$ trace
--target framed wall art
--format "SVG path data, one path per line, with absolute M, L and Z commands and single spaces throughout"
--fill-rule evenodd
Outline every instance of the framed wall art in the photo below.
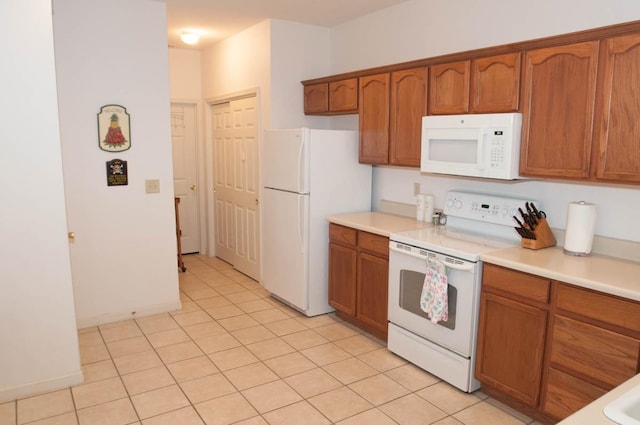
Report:
M 97 115 L 98 119 L 98 127 L 99 145 L 100 149 L 109 152 L 120 152 L 130 149 L 131 145 L 130 122 L 130 116 L 125 107 L 113 104 L 101 106 L 100 111 Z
M 119 159 L 115 159 L 106 162 L 107 186 L 124 186 L 128 185 L 128 176 L 127 161 Z

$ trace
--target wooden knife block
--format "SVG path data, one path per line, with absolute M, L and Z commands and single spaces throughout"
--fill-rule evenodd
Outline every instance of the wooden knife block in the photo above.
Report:
M 546 218 L 540 218 L 538 224 L 533 232 L 537 239 L 531 239 L 521 238 L 521 245 L 523 248 L 534 249 L 534 250 L 549 247 L 555 246 L 557 243 L 556 239 L 551 230 L 547 222 Z

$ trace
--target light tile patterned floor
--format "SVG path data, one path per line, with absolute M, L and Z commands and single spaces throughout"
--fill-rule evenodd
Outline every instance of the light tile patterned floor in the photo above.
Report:
M 465 394 L 389 352 L 382 342 L 339 320 L 332 314 L 308 318 L 272 299 L 261 286 L 218 259 L 197 255 L 184 257 L 188 272 L 180 274 L 182 311 L 147 317 L 79 330 L 81 359 L 86 382 L 81 385 L 45 394 L 0 404 L 0 425 L 120 425 L 133 424 L 156 425 L 312 425 L 333 424 L 348 425 L 427 424 L 450 425 L 515 425 L 536 422 L 479 393 Z

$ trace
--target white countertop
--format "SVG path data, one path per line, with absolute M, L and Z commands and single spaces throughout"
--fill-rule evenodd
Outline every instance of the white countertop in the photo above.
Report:
M 560 246 L 535 250 L 518 247 L 513 247 L 482 254 L 481 259 L 486 262 L 533 274 L 622 297 L 640 301 L 640 263 L 596 254 L 585 257 L 578 257 L 565 254 Z
M 417 221 L 413 218 L 391 214 L 378 212 L 366 212 L 360 213 L 338 215 L 326 217 L 329 222 L 388 237 L 392 233 L 394 233 L 426 227 L 433 226 L 430 223 Z

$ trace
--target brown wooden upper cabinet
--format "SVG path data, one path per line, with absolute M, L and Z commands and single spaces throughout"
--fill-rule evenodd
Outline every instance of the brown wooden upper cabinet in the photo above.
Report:
M 419 67 L 363 77 L 360 78 L 360 163 L 386 164 L 415 167 L 420 165 L 421 126 L 422 118 L 426 113 L 427 67 Z
M 526 176 L 571 178 L 587 178 L 589 174 L 590 160 L 592 144 L 592 125 L 595 96 L 598 42 L 592 41 L 526 51 L 524 59 L 523 100 L 522 110 L 523 118 L 521 149 L 520 173 Z
M 469 112 L 470 60 L 434 65 L 430 66 L 429 77 L 429 114 L 463 114 Z
M 329 112 L 346 113 L 358 113 L 358 79 L 356 78 L 349 79 L 337 81 L 333 81 L 329 83 Z
M 510 53 L 469 60 L 434 65 L 430 66 L 430 77 L 429 114 L 435 114 L 494 113 L 518 111 L 519 103 L 520 73 L 521 57 L 520 53 Z
M 360 77 L 359 82 L 359 135 L 360 139 L 359 150 L 359 159 L 360 163 L 383 164 L 388 164 L 389 140 L 389 125 L 390 73 L 384 73 Z
M 324 83 L 313 84 L 304 86 L 304 110 L 305 114 L 314 115 L 325 115 L 358 113 L 358 77 Z
M 474 113 L 496 113 L 517 111 L 519 106 L 520 75 L 521 67 L 521 53 L 510 53 L 471 60 L 470 100 L 470 111 Z
M 329 105 L 328 102 L 328 83 L 320 83 L 304 86 L 304 114 L 322 114 L 328 112 Z
M 640 34 L 632 34 L 603 40 L 601 44 L 597 99 L 594 132 L 594 143 L 597 149 L 595 158 L 597 166 L 595 178 L 612 181 L 640 182 L 640 95 L 638 95 L 638 83 L 640 79 Z
M 427 94 L 427 67 L 416 68 L 391 72 L 390 121 L 389 154 L 389 164 L 414 167 L 420 167 L 422 117 L 427 114 L 426 98 Z
M 520 172 L 523 176 L 583 181 L 640 184 L 640 99 L 637 88 L 640 77 L 640 21 L 558 36 L 388 66 L 304 82 L 304 113 L 319 115 L 360 114 L 360 162 L 415 167 L 419 166 L 422 115 L 522 112 L 523 118 L 520 165 Z

